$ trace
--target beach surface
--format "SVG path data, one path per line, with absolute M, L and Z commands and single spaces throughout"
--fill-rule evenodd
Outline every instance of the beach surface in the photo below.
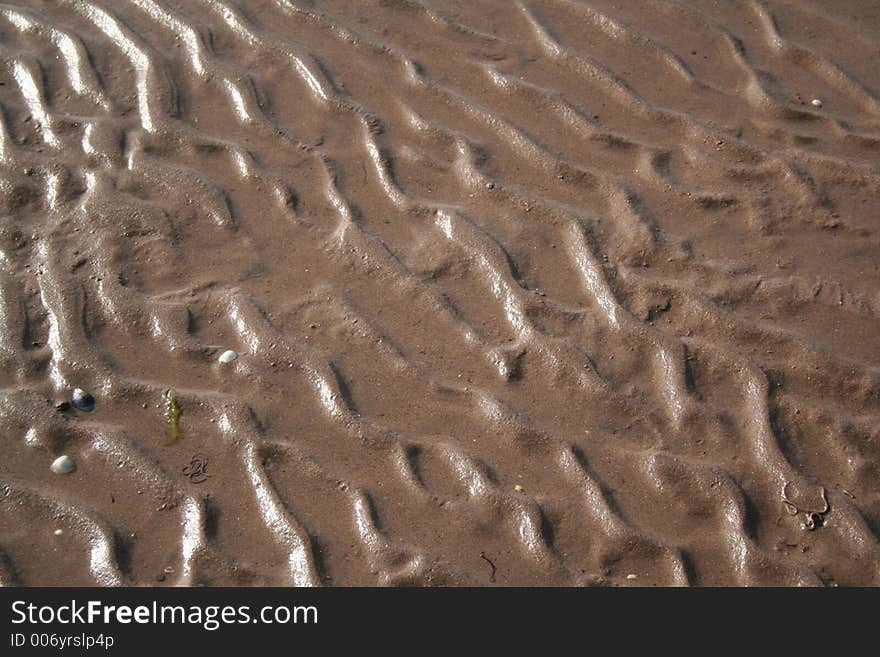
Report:
M 334 0 L 49 0 L 0 4 L 0 583 L 7 585 L 468 585 L 473 586 L 878 585 L 880 569 L 880 4 L 869 0 L 681 0 Z

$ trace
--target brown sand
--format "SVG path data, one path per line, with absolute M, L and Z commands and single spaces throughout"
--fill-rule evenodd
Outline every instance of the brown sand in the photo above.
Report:
M 459 0 L 120 0 L 47 0 L 0 5 L 0 427 L 0 579 L 5 584 L 874 585 L 880 583 L 880 231 L 880 4 L 866 1 Z M 95 412 L 55 409 L 77 386 L 95 395 Z M 179 437 L 170 435 L 166 389 L 180 410 Z M 76 462 L 75 472 L 55 475 L 48 466 L 64 453 Z M 231 364 L 217 361 L 227 348 L 240 354 Z

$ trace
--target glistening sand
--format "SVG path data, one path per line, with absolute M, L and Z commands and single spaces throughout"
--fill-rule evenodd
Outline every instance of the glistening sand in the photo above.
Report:
M 0 4 L 0 581 L 5 584 L 556 585 L 876 585 L 880 579 L 880 200 L 880 4 L 870 1 L 457 0 L 335 1 L 62 0 Z M 77 386 L 95 395 L 95 411 L 55 410 Z M 65 453 L 77 464 L 70 474 L 54 474 L 49 465 Z M 172 397 L 181 413 L 175 441 L 164 408 Z M 232 363 L 217 362 L 227 348 L 240 354 Z

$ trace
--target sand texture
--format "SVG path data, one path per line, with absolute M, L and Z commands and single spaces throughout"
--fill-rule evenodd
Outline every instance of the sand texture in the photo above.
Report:
M 0 3 L 0 582 L 9 585 L 878 585 L 880 575 L 880 3 L 868 0 L 613 0 L 48 0 Z

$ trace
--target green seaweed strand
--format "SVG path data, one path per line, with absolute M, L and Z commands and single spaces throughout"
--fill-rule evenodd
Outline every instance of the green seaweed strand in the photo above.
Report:
M 166 394 L 165 411 L 165 415 L 168 425 L 168 430 L 165 442 L 164 444 L 169 445 L 173 444 L 179 441 L 181 437 L 179 422 L 181 411 L 176 396 L 170 389 Z

